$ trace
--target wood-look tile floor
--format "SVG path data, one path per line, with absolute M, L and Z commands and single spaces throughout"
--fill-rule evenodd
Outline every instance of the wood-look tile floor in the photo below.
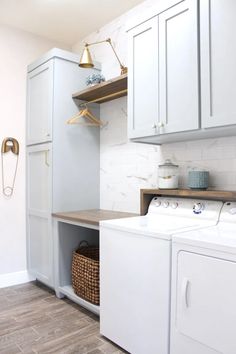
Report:
M 0 289 L 0 354 L 18 354 L 22 353 L 27 354 L 43 353 L 64 354 L 74 353 L 83 354 L 120 354 L 125 352 L 107 340 L 99 334 L 99 322 L 98 317 L 67 299 L 57 299 L 52 291 L 37 282 L 32 282 L 26 284 Z

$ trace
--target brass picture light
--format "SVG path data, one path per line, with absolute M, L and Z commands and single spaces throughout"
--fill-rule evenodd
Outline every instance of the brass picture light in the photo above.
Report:
M 88 47 L 96 44 L 105 43 L 111 44 L 110 45 L 119 63 L 121 70 L 121 75 L 127 73 L 128 69 L 128 68 L 123 65 L 120 60 L 113 46 L 110 38 L 108 38 L 108 39 L 92 43 L 85 43 L 85 46 L 83 51 L 81 57 L 79 64 L 79 67 L 86 68 L 90 68 L 94 67 L 94 66 L 90 52 Z

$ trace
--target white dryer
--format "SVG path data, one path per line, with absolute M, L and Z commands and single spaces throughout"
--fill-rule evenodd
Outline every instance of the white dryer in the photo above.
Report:
M 170 291 L 171 271 L 171 242 L 173 234 L 204 228 L 214 225 L 218 222 L 219 214 L 222 207 L 222 202 L 179 198 L 173 198 L 155 197 L 151 202 L 147 215 L 117 220 L 102 221 L 100 225 L 100 260 L 101 264 L 100 277 L 101 300 L 100 305 L 100 330 L 102 334 L 132 354 L 169 354 Z
M 236 354 L 236 203 L 229 202 L 224 204 L 220 217 L 220 221 L 216 226 L 201 230 L 193 231 L 177 235 L 173 237 L 172 278 L 172 296 L 171 327 L 171 354 Z

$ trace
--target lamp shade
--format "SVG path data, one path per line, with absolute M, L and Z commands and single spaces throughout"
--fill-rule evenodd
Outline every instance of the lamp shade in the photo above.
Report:
M 90 52 L 87 45 L 85 45 L 84 50 L 83 50 L 79 64 L 79 67 L 86 68 L 90 68 L 94 67 L 94 66 Z

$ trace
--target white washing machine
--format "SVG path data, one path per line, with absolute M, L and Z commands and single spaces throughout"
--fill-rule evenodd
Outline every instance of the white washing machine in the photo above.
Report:
M 132 354 L 169 354 L 170 293 L 171 269 L 171 242 L 173 234 L 204 228 L 214 225 L 218 222 L 219 214 L 223 204 L 217 201 L 198 200 L 179 198 L 173 198 L 155 197 L 151 202 L 146 216 L 141 216 L 124 219 L 104 221 L 100 223 L 100 286 L 101 290 L 100 313 L 100 333 L 105 336 Z
M 229 202 L 224 204 L 220 217 L 220 221 L 216 226 L 205 229 L 177 235 L 173 237 L 172 286 L 171 339 L 171 354 L 236 354 L 236 203 Z

